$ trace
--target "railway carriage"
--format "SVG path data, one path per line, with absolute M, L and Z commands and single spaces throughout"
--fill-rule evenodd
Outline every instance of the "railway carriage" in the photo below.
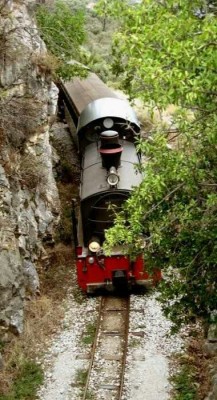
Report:
M 159 272 L 151 279 L 145 270 L 142 256 L 133 261 L 126 255 L 121 246 L 114 248 L 110 256 L 105 256 L 102 248 L 105 237 L 105 230 L 112 226 L 115 214 L 121 207 L 124 201 L 128 198 L 133 187 L 140 184 L 142 177 L 135 165 L 140 163 L 140 157 L 136 150 L 135 141 L 140 131 L 140 126 L 134 111 L 128 102 L 119 98 L 94 74 L 89 74 L 88 78 L 84 80 L 76 79 L 72 82 L 61 84 L 61 91 L 66 110 L 66 117 L 70 127 L 72 119 L 77 128 L 74 132 L 74 139 L 77 144 L 81 162 L 81 177 L 79 213 L 78 217 L 73 215 L 78 283 L 81 288 L 88 293 L 92 293 L 99 288 L 113 289 L 115 287 L 130 287 L 134 285 L 148 285 L 151 281 L 159 279 Z

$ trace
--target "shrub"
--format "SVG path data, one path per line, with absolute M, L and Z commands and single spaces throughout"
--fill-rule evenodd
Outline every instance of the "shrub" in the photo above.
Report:
M 46 171 L 45 173 L 43 164 L 40 159 L 39 159 L 35 156 L 31 154 L 26 154 L 28 155 L 23 156 L 20 163 L 20 179 L 21 183 L 25 185 L 30 190 L 34 189 L 40 184 L 42 185 L 46 183 Z
M 4 136 L 9 145 L 13 146 L 14 148 L 18 148 L 22 149 L 29 137 L 35 133 L 35 129 L 38 127 L 39 121 L 39 117 L 42 112 L 42 104 L 36 99 L 32 95 L 27 96 L 21 98 L 13 97 L 8 99 L 3 97 L 0 100 L 0 130 Z
M 38 365 L 34 362 L 29 360 L 25 360 L 20 366 L 20 370 L 14 382 L 10 393 L 5 395 L 0 395 L 0 400 L 25 400 L 34 399 L 36 394 L 37 388 L 42 384 L 43 380 L 43 374 L 42 367 Z

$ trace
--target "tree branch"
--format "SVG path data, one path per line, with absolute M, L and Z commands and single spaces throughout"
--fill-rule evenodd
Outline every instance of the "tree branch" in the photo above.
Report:
M 174 189 L 165 195 L 161 201 L 156 204 L 157 205 L 152 206 L 151 210 L 150 210 L 143 216 L 143 220 L 149 215 L 157 208 L 158 208 L 160 204 L 161 204 L 166 200 L 174 193 L 180 189 L 180 188 L 184 186 L 185 182 L 183 182 L 180 184 Z

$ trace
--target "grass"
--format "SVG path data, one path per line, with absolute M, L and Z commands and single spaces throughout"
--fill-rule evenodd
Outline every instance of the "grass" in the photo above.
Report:
M 4 349 L 5 345 L 5 344 L 0 338 L 0 352 Z
M 192 365 L 188 365 L 186 364 L 181 367 L 181 369 L 177 374 L 172 380 L 176 393 L 174 399 L 175 400 L 196 400 L 198 399 L 197 392 L 197 388 L 195 383 L 196 373 L 195 369 Z
M 86 398 L 88 400 L 95 400 L 96 398 L 93 392 L 89 391 L 87 391 Z
M 203 340 L 202 333 L 198 333 L 197 338 L 191 337 L 188 347 L 187 352 L 184 354 L 177 356 L 175 360 L 178 366 L 178 371 L 172 376 L 171 380 L 173 387 L 173 391 L 172 395 L 171 400 L 203 400 L 209 392 L 210 386 L 209 361 L 208 357 L 203 349 Z
M 88 374 L 88 370 L 80 369 L 78 369 L 76 373 L 75 381 L 76 385 L 78 385 L 83 389 L 85 387 L 87 379 Z M 94 393 L 91 391 L 87 391 L 85 399 L 86 398 L 88 400 L 94 400 L 96 399 Z
M 24 361 L 22 365 L 20 366 L 20 370 L 15 380 L 14 380 L 13 384 L 9 393 L 5 395 L 0 395 L 0 400 L 27 400 L 34 399 L 37 391 L 38 386 L 42 384 L 43 380 L 43 372 L 41 366 L 37 365 L 34 361 Z
M 5 343 L 3 351 L 4 365 L 4 370 L 0 372 L 0 400 L 27 399 L 34 399 L 34 392 L 36 387 L 42 383 L 43 377 L 41 368 L 37 363 L 33 361 L 37 356 L 43 352 L 44 345 L 48 339 L 49 335 L 53 333 L 57 328 L 57 322 L 63 314 L 63 308 L 56 306 L 56 313 L 54 317 L 53 312 L 53 307 L 54 301 L 43 294 L 38 300 L 33 300 L 29 302 L 26 308 L 26 318 L 24 332 L 22 336 L 18 337 L 11 337 L 9 343 Z
M 86 330 L 81 340 L 83 344 L 88 345 L 92 344 L 93 343 L 96 331 L 96 327 L 95 324 L 93 324 L 89 323 L 86 328 Z
M 87 378 L 88 372 L 87 370 L 82 369 L 78 369 L 76 373 L 75 381 L 77 385 L 82 386 L 82 387 L 85 386 Z
M 140 340 L 135 338 L 132 338 L 129 342 L 129 347 L 131 348 L 135 348 L 139 346 L 140 344 Z
M 76 302 L 76 303 L 81 304 L 86 300 L 87 300 L 87 297 L 85 293 L 80 289 L 78 285 L 74 287 L 73 294 L 74 298 Z

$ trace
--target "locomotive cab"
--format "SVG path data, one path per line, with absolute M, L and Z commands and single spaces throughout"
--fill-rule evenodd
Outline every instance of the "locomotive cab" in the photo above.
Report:
M 83 154 L 85 148 L 88 144 L 99 142 L 101 138 L 102 133 L 111 132 L 116 132 L 120 140 L 124 138 L 128 141 L 135 142 L 135 139 L 139 136 L 140 126 L 135 113 L 127 101 L 116 98 L 100 98 L 88 104 L 82 112 L 78 120 L 77 132 L 78 144 L 80 153 Z

